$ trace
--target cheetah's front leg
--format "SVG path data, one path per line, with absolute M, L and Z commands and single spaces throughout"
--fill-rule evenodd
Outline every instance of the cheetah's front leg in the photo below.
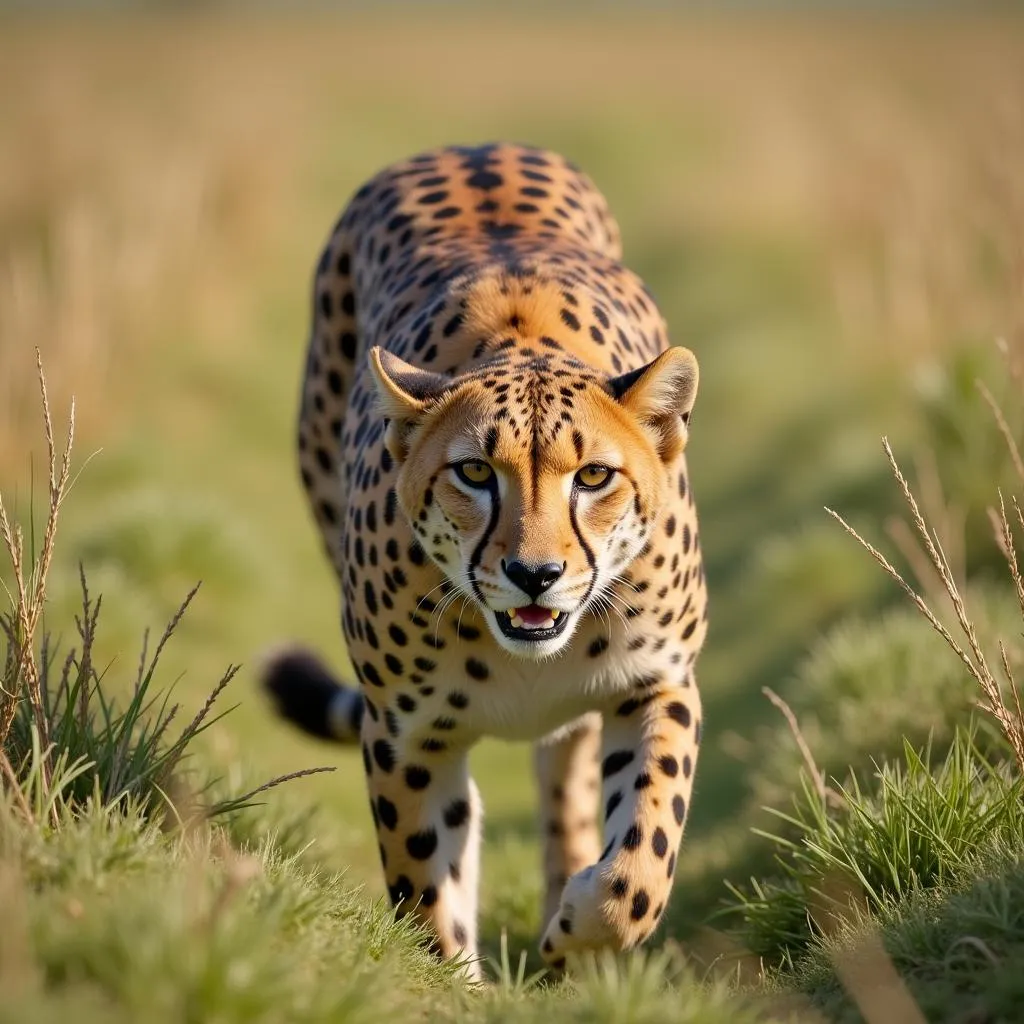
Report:
M 427 923 L 436 936 L 435 949 L 444 957 L 477 955 L 477 895 L 482 805 L 477 788 L 468 774 L 468 752 L 464 749 L 437 749 L 437 743 L 425 744 L 404 736 L 396 738 L 366 715 L 362 731 L 364 759 L 371 803 L 389 895 L 400 916 L 411 911 Z M 480 967 L 475 960 L 466 969 L 472 979 L 480 979 Z
M 605 804 L 605 849 L 598 862 L 573 875 L 566 884 L 558 910 L 548 924 L 541 946 L 543 957 L 552 964 L 560 964 L 568 952 L 609 947 L 624 950 L 644 940 L 653 932 L 668 900 L 688 808 L 700 735 L 700 703 L 696 688 L 689 679 L 682 685 L 667 686 L 663 681 L 638 687 L 604 714 L 602 775 Z

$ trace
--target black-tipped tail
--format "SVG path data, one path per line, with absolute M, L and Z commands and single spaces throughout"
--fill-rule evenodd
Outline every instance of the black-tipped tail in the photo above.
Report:
M 319 738 L 348 743 L 358 742 L 363 711 L 363 700 L 359 692 L 338 682 L 315 655 L 300 649 L 290 649 L 273 655 L 265 661 L 262 673 L 262 683 L 280 715 L 305 732 Z

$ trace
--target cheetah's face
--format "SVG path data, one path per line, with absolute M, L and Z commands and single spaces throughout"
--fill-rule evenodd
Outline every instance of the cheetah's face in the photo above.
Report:
M 397 496 L 421 546 L 450 580 L 452 600 L 462 597 L 478 605 L 499 644 L 525 659 L 552 656 L 565 647 L 584 613 L 625 614 L 622 599 L 609 590 L 647 543 L 668 493 L 669 467 L 683 449 L 697 384 L 697 363 L 689 350 L 671 349 L 640 370 L 609 380 L 564 357 L 534 356 L 513 361 L 499 360 L 455 380 L 422 371 L 377 348 L 369 354 L 385 414 L 390 419 L 387 446 L 399 465 Z

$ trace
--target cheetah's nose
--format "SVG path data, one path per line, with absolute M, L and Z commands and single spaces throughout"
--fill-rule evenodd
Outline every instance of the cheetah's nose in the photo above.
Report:
M 507 564 L 502 559 L 502 568 L 511 582 L 535 600 L 558 580 L 564 572 L 566 565 L 553 562 L 538 566 L 531 566 L 519 560 L 515 560 Z

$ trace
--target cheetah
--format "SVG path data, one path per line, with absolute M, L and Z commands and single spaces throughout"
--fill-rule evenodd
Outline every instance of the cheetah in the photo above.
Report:
M 601 948 L 629 949 L 654 933 L 669 897 L 690 800 L 702 723 L 694 667 L 707 630 L 707 602 L 695 507 L 684 456 L 699 375 L 695 355 L 668 343 L 666 325 L 643 281 L 621 264 L 620 232 L 601 193 L 578 167 L 550 151 L 510 143 L 440 148 L 385 168 L 355 193 L 329 237 L 315 272 L 312 319 L 296 437 L 302 482 L 341 589 L 343 632 L 359 687 L 341 685 L 312 654 L 289 648 L 268 660 L 262 679 L 280 715 L 312 735 L 360 744 L 387 889 L 398 914 L 413 913 L 427 924 L 438 955 L 457 958 L 478 979 L 476 916 L 482 804 L 468 769 L 468 751 L 482 736 L 534 741 L 545 880 L 541 955 L 558 969 L 570 954 Z

